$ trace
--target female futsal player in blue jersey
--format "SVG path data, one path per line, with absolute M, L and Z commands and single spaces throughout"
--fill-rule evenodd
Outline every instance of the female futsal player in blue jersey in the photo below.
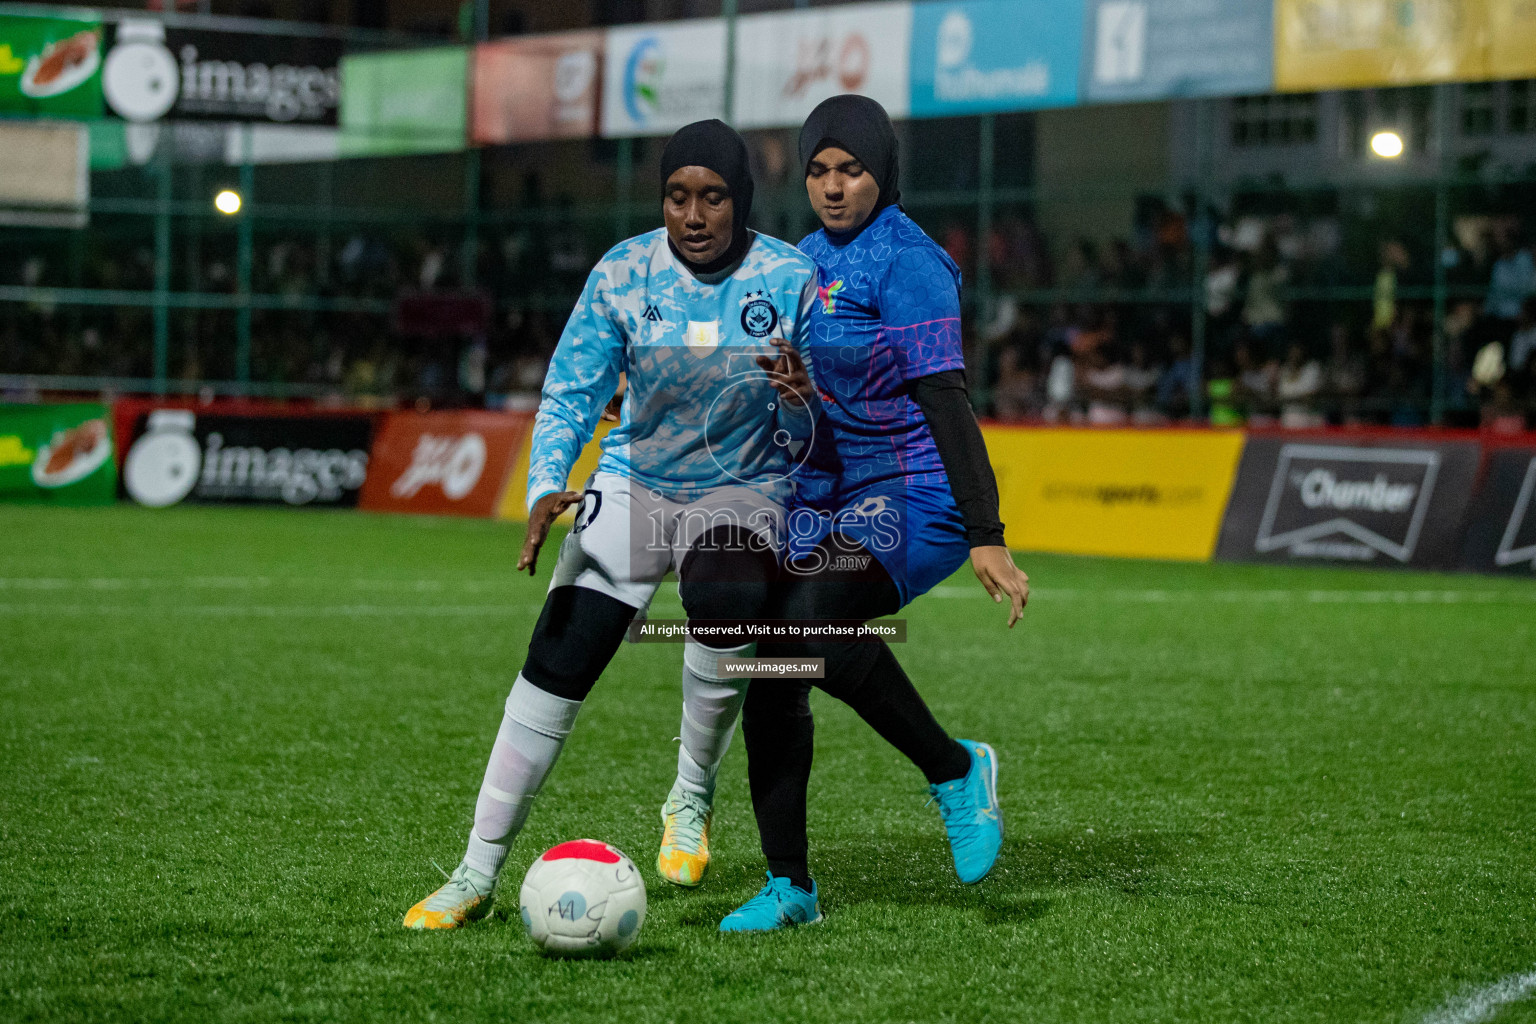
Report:
M 799 244 L 817 263 L 818 297 L 811 314 L 812 376 L 821 399 L 822 426 L 798 481 L 789 527 L 791 562 L 772 614 L 789 620 L 865 620 L 890 615 L 952 574 L 969 557 L 977 577 L 996 602 L 1010 602 L 1009 627 L 1019 619 L 1028 597 L 1028 580 L 1004 547 L 995 479 L 967 396 L 961 344 L 958 267 L 899 207 L 895 132 L 883 108 L 867 97 L 845 95 L 822 102 L 801 129 L 800 146 L 808 194 L 824 227 Z M 1002 841 L 995 752 L 987 743 L 952 739 L 936 721 L 884 642 L 760 643 L 759 657 L 825 658 L 825 678 L 815 684 L 844 701 L 924 772 L 947 829 L 957 873 L 963 882 L 977 882 L 991 870 Z M 762 931 L 821 920 L 817 889 L 809 874 L 805 802 L 812 752 L 809 682 L 763 679 L 749 690 L 743 722 L 754 806 L 770 878 L 758 895 L 721 922 L 722 931 Z

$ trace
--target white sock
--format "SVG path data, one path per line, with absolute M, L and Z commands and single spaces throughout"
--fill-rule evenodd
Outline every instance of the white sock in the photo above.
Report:
M 535 797 L 573 727 L 581 702 L 561 698 L 543 691 L 519 674 L 506 702 L 504 715 L 484 776 L 476 807 L 475 820 L 464 862 L 494 880 L 498 876 L 511 845 L 526 818 Z
M 729 747 L 750 680 L 741 676 L 726 676 L 718 663 L 720 658 L 751 657 L 755 651 L 755 643 L 729 649 L 715 649 L 687 640 L 684 647 L 684 665 L 682 674 L 683 706 L 678 763 L 678 781 L 684 790 L 712 802 L 718 769 Z

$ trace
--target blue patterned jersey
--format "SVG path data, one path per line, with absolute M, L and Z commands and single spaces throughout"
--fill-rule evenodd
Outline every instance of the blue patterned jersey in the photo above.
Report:
M 882 209 L 872 223 L 850 241 L 840 242 L 821 229 L 801 241 L 799 248 L 817 264 L 817 300 L 810 311 L 812 371 L 822 402 L 822 421 L 811 457 L 799 475 L 799 501 L 818 507 L 837 507 L 841 498 L 872 483 L 904 478 L 907 483 L 945 483 L 944 468 L 929 428 L 909 389 L 911 380 L 947 370 L 963 369 L 959 299 L 960 272 L 950 257 L 895 205 Z
M 773 338 L 789 339 L 807 360 L 807 312 L 815 297 L 813 262 L 788 243 L 758 233 L 735 271 L 706 279 L 696 278 L 671 251 L 663 228 L 617 244 L 593 269 L 549 365 L 533 433 L 527 494 L 529 510 L 542 495 L 565 490 L 572 465 L 592 435 L 623 371 L 628 381 L 619 424 L 604 437 L 598 471 L 622 474 L 673 499 L 691 500 L 710 488 L 746 484 L 783 503 L 790 494 L 790 475 L 808 455 L 813 423 L 805 408 L 785 408 L 755 356 L 774 356 Z

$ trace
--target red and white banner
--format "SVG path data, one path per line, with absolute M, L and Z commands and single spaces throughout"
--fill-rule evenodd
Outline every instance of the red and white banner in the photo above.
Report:
M 737 87 L 735 92 L 736 118 L 739 127 L 798 126 L 823 99 L 845 93 L 858 93 L 877 99 L 893 118 L 905 117 L 910 107 L 909 62 L 913 15 L 911 3 L 888 2 L 746 16 L 740 20 L 736 44 Z
M 362 491 L 360 506 L 364 510 L 493 518 L 496 513 L 505 485 L 531 419 L 524 415 L 482 411 L 421 413 L 400 412 L 388 415 L 374 442 L 367 479 Z

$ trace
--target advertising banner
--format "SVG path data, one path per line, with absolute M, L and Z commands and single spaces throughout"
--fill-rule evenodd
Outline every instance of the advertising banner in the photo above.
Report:
M 596 136 L 597 132 L 603 33 L 591 31 L 511 39 L 481 44 L 474 50 L 471 131 L 472 142 L 482 145 Z
M 1462 566 L 1473 571 L 1516 573 L 1536 578 L 1536 447 L 1495 448 L 1489 453 L 1483 483 L 1473 501 L 1462 554 Z
M 1529 0 L 1486 0 L 1488 24 L 1488 77 L 1500 79 L 1518 79 L 1536 77 L 1536 4 Z
M 387 416 L 374 443 L 359 506 L 366 510 L 494 518 L 514 461 L 531 421 L 527 415 L 481 411 L 424 413 L 394 413 Z
M 894 119 L 908 114 L 912 4 L 904 2 L 888 2 L 757 15 L 741 18 L 737 29 L 735 106 L 736 123 L 741 127 L 799 126 L 821 100 L 843 93 L 862 93 L 880 102 Z
M 1483 78 L 1487 76 L 1486 19 L 1484 0 L 1276 0 L 1275 85 L 1281 91 L 1305 91 Z
M 710 19 L 607 29 L 602 72 L 601 129 L 605 137 L 668 134 L 693 121 L 723 116 L 726 30 L 723 20 Z
M 117 495 L 112 430 L 104 406 L 84 403 L 51 405 L 0 405 L 0 501 L 20 501 L 66 505 L 111 504 Z
M 1082 0 L 970 0 L 961 3 L 923 2 L 914 6 L 910 68 L 911 86 L 910 112 L 914 116 L 948 116 L 990 111 L 1069 106 L 1077 102 L 1084 16 Z
M 125 19 L 117 23 L 102 69 L 102 89 L 110 111 L 130 121 L 149 122 L 164 118 L 335 126 L 340 93 L 339 68 L 344 43 L 337 39 L 280 36 L 171 27 L 156 19 Z
M 1462 529 L 1480 458 L 1478 443 L 1373 439 L 1338 441 L 1256 437 L 1248 439 L 1216 553 L 1223 560 L 1344 563 L 1443 569 L 1454 568 L 1459 560 Z
M 459 151 L 466 145 L 468 49 L 464 47 L 444 47 L 348 56 L 341 63 L 341 152 L 343 156 L 376 156 Z
M 90 136 L 85 125 L 79 122 L 0 120 L 0 225 L 82 228 L 89 222 Z
M 74 118 L 92 118 L 102 116 L 101 50 L 102 26 L 99 20 L 0 15 L 0 116 L 44 116 Z
M 1273 0 L 1087 0 L 1084 93 L 1090 101 L 1110 101 L 1262 93 L 1274 88 Z
M 1244 441 L 1240 432 L 1157 430 L 1093 430 L 986 427 L 984 433 L 998 479 L 1001 516 L 1010 548 L 1066 553 L 1204 561 L 1211 557 Z
M 140 504 L 160 508 L 184 501 L 270 504 L 282 506 L 356 506 L 367 473 L 374 418 L 362 413 L 271 415 L 196 411 L 184 408 L 141 407 L 141 403 L 119 403 L 118 419 L 133 423 L 122 475 L 125 493 Z

